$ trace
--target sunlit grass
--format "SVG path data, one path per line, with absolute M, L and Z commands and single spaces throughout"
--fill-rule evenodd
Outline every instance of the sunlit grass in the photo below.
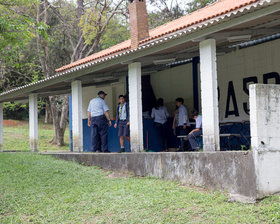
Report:
M 228 202 L 228 197 L 218 192 L 208 192 L 202 189 L 186 187 L 179 183 L 152 178 L 139 178 L 128 175 L 118 178 L 112 178 L 112 172 L 105 171 L 92 167 L 87 167 L 71 162 L 62 161 L 48 156 L 26 153 L 0 153 L 0 223 L 86 223 L 185 223 L 280 223 L 280 195 L 269 197 L 256 204 L 247 204 Z
M 29 126 L 28 121 L 19 121 L 9 120 L 4 122 L 4 133 L 3 138 L 4 142 L 3 146 L 4 150 L 21 151 L 30 151 L 29 144 Z M 61 147 L 57 147 L 57 146 L 50 143 L 54 135 L 54 130 L 52 124 L 44 124 L 42 120 L 39 120 L 39 128 L 38 132 L 39 142 L 39 151 L 60 150 L 69 150 L 69 131 L 68 126 L 65 132 L 65 146 Z

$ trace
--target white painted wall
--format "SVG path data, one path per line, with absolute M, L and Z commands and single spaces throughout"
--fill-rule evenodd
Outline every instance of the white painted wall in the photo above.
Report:
M 83 132 L 82 111 L 83 106 L 82 99 L 82 82 L 79 80 L 74 80 L 76 81 L 72 81 L 71 85 L 72 103 L 72 120 L 73 140 L 73 151 L 76 152 L 82 152 L 83 150 Z
M 185 65 L 184 65 L 173 68 L 167 69 L 166 70 L 151 74 L 151 84 L 153 88 L 156 98 L 162 97 L 165 101 L 165 105 L 172 116 L 175 110 L 175 99 L 181 96 L 184 100 L 190 111 L 193 106 L 193 87 L 192 68 L 192 64 L 190 63 Z
M 0 103 L 0 152 L 4 151 L 3 150 L 3 105 L 4 104 Z
M 269 85 L 255 84 L 250 86 L 250 111 L 251 133 L 251 139 L 254 158 L 258 197 L 262 197 L 274 193 L 280 192 L 280 180 L 279 176 L 280 170 L 280 134 L 280 85 Z
M 82 95 L 83 95 L 82 99 L 83 103 L 82 118 L 85 119 L 87 118 L 87 111 L 89 103 L 91 99 L 97 97 L 97 93 L 101 90 L 102 90 L 108 94 L 105 99 L 106 102 L 108 106 L 109 106 L 111 119 L 113 119 L 116 115 L 116 109 L 118 102 L 118 96 L 126 93 L 126 78 L 124 77 L 120 79 L 120 82 L 105 86 L 97 86 L 86 87 L 82 88 Z
M 249 77 L 256 76 L 259 83 L 263 83 L 263 75 L 272 72 L 278 72 L 280 75 L 280 65 L 279 61 L 280 55 L 280 40 L 276 40 L 266 43 L 239 50 L 217 57 L 218 85 L 220 89 L 219 112 L 219 118 L 221 122 L 234 121 L 249 121 L 249 115 L 244 112 L 243 103 L 247 103 L 248 108 L 249 110 L 249 97 L 243 90 L 243 79 Z M 151 75 L 151 82 L 156 98 L 163 97 L 170 113 L 173 114 L 175 106 L 175 99 L 182 96 L 185 100 L 185 104 L 189 107 L 190 111 L 193 107 L 193 95 L 192 72 L 192 63 L 165 70 Z M 226 106 L 228 91 L 228 86 L 230 81 L 232 81 L 234 87 L 239 116 L 232 115 L 226 116 Z M 233 110 L 232 98 L 231 97 L 229 110 Z M 275 80 L 270 80 L 269 83 L 274 84 Z M 200 84 L 198 87 L 200 92 Z
M 130 115 L 130 141 L 131 151 L 134 152 L 139 152 L 143 151 L 143 130 L 142 109 L 142 94 L 141 89 L 142 91 L 141 80 L 141 63 L 139 62 L 136 62 L 129 64 L 129 74 L 128 78 L 129 82 L 129 91 L 130 105 L 129 109 Z
M 220 89 L 220 99 L 219 103 L 220 107 L 220 121 L 232 121 L 249 120 L 249 115 L 244 112 L 243 108 L 243 103 L 248 103 L 249 99 L 248 95 L 243 91 L 243 78 L 254 76 L 257 76 L 259 83 L 263 83 L 263 74 L 274 72 L 278 72 L 280 75 L 280 65 L 279 61 L 280 55 L 280 40 L 273 41 L 251 47 L 239 50 L 223 56 L 219 57 L 217 62 L 218 68 L 218 82 Z M 235 91 L 239 114 L 239 116 L 231 115 L 227 118 L 225 117 L 228 86 L 229 81 L 233 81 Z M 230 104 L 230 109 L 234 108 L 233 107 L 232 100 Z
M 38 150 L 38 105 L 37 94 L 30 94 L 29 97 L 29 134 L 30 148 L 31 152 L 37 152 Z
M 219 133 L 219 113 L 218 102 L 217 79 L 216 51 L 216 41 L 213 39 L 206 39 L 208 40 L 201 41 L 199 45 L 200 55 L 200 68 L 201 90 L 201 95 L 202 115 L 203 143 L 203 151 L 219 151 L 220 147 L 219 140 L 220 142 Z

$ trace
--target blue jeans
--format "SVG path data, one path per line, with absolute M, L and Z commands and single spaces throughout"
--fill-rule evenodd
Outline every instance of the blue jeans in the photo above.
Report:
M 101 149 L 102 152 L 108 151 L 108 142 L 107 138 L 108 134 L 108 127 L 107 120 L 105 116 L 99 116 L 95 117 L 92 117 L 91 120 L 91 133 L 92 145 L 91 150 L 94 152 Z M 101 148 L 100 146 L 101 143 Z
M 198 144 L 196 140 L 196 138 L 202 135 L 202 129 L 199 130 L 194 132 L 188 135 L 188 137 L 192 150 L 197 150 L 199 148 Z

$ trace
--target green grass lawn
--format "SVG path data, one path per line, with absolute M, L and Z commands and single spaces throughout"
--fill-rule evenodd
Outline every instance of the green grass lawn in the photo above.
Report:
M 147 223 L 253 223 L 280 223 L 280 196 L 276 195 L 265 199 L 256 204 L 247 204 L 228 202 L 228 197 L 218 192 L 208 192 L 202 189 L 188 187 L 179 183 L 152 178 L 139 178 L 129 175 L 125 175 L 115 178 L 114 173 L 52 158 L 50 156 L 26 153 L 0 153 L 0 223 L 53 223 L 57 224 L 64 223 Z
M 3 138 L 4 142 L 3 146 L 4 150 L 30 151 L 29 144 L 29 128 L 28 121 L 22 121 L 8 120 L 4 122 L 4 131 Z M 39 142 L 39 151 L 60 150 L 69 150 L 69 129 L 67 128 L 65 132 L 65 146 L 61 147 L 57 147 L 56 145 L 49 144 L 54 135 L 54 130 L 52 124 L 44 124 L 42 120 L 39 120 L 39 125 L 38 123 L 39 128 L 38 132 Z

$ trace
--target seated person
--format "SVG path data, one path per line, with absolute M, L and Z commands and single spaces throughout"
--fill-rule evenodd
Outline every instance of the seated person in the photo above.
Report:
M 193 118 L 196 122 L 196 128 L 191 131 L 188 135 L 188 139 L 190 144 L 193 151 L 198 151 L 199 147 L 197 142 L 196 139 L 198 137 L 202 135 L 202 116 L 198 114 L 198 112 L 197 110 L 193 110 L 192 112 L 192 116 Z

